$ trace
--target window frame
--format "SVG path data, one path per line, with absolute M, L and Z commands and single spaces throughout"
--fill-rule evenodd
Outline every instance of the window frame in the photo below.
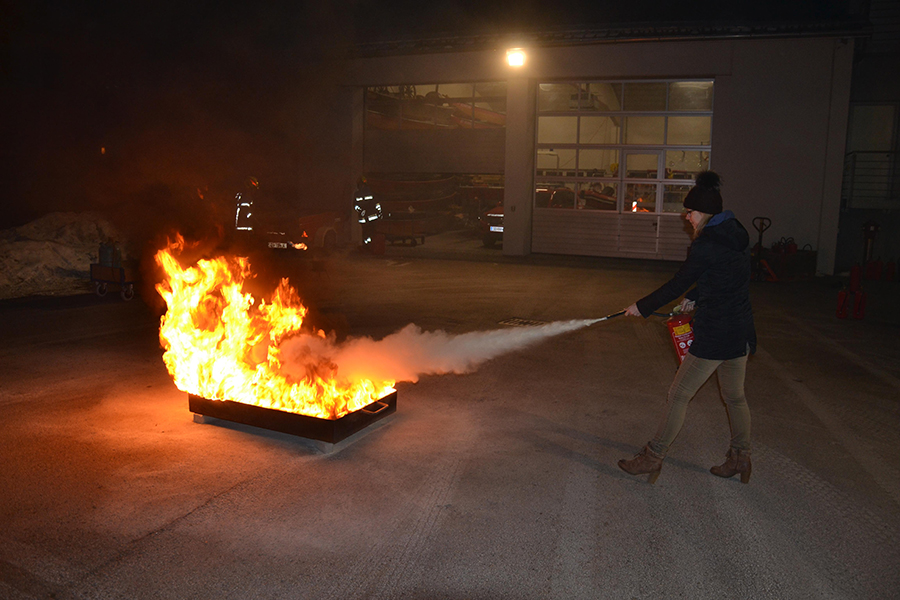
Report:
M 666 213 L 664 199 L 667 185 L 693 185 L 694 178 L 670 178 L 666 160 L 668 151 L 699 152 L 701 161 L 705 158 L 705 165 L 699 164 L 701 169 L 710 169 L 712 162 L 712 139 L 714 127 L 715 80 L 711 78 L 668 78 L 660 79 L 568 80 L 546 80 L 538 84 L 535 120 L 535 148 L 534 189 L 559 183 L 576 189 L 586 189 L 593 184 L 606 184 L 614 187 L 617 192 L 616 210 L 590 210 L 611 214 L 633 213 L 630 207 L 624 207 L 625 187 L 630 183 L 652 183 L 657 186 L 653 215 L 680 215 L 680 211 Z M 583 106 L 585 98 L 590 99 L 590 84 L 607 84 L 618 87 L 622 96 L 619 101 L 620 106 L 626 105 L 624 96 L 626 85 L 636 83 L 666 83 L 665 110 L 595 110 L 591 107 Z M 701 144 L 668 144 L 670 117 L 709 117 L 710 139 Z M 691 82 L 709 83 L 711 96 L 709 110 L 669 110 L 673 83 L 686 83 Z M 660 117 L 664 119 L 662 143 L 625 144 L 627 117 Z M 585 169 L 580 166 L 581 154 L 578 150 L 611 150 L 616 152 L 618 168 L 615 177 L 591 177 L 581 174 Z M 538 142 L 541 117 L 576 117 L 575 142 L 559 143 Z M 608 117 L 618 121 L 617 143 L 581 143 L 582 117 Z M 543 85 L 573 85 L 572 98 L 576 98 L 576 106 L 567 110 L 541 110 L 541 90 Z M 538 168 L 538 155 L 559 150 L 575 150 L 575 163 L 569 174 L 546 175 L 547 169 Z M 660 155 L 656 177 L 640 178 L 626 177 L 625 159 L 628 154 L 641 153 Z M 570 210 L 538 207 L 536 190 L 533 200 L 535 210 Z

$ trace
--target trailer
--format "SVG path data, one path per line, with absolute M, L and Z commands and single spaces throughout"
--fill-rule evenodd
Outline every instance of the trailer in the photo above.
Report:
M 134 297 L 135 289 L 135 284 L 139 279 L 139 272 L 136 264 L 127 263 L 116 266 L 110 266 L 97 263 L 92 263 L 90 267 L 91 281 L 94 286 L 94 291 L 98 296 L 103 297 L 108 293 L 110 285 L 118 286 L 121 299 L 127 301 Z
M 391 243 L 400 242 L 414 247 L 419 243 L 424 244 L 427 231 L 427 215 L 423 213 L 392 213 L 387 217 L 376 222 L 376 233 L 384 235 L 386 241 Z

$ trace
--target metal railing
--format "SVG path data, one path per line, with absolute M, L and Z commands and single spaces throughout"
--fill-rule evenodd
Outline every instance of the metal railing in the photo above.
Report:
M 842 198 L 847 208 L 892 209 L 900 209 L 900 166 L 896 152 L 856 151 L 847 154 L 845 158 L 842 191 Z
M 868 54 L 895 54 L 900 52 L 900 5 L 894 0 L 870 0 L 868 13 L 869 19 L 873 26 L 871 37 L 866 40 L 864 51 Z

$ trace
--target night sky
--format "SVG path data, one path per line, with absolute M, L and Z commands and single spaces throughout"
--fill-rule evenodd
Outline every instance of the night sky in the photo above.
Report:
M 129 220 L 147 222 L 164 214 L 190 222 L 192 213 L 209 212 L 211 198 L 224 198 L 250 174 L 281 189 L 316 183 L 310 159 L 328 133 L 304 124 L 303 114 L 328 109 L 328 94 L 341 75 L 325 67 L 325 59 L 348 50 L 354 42 L 461 32 L 492 33 L 548 27 L 580 27 L 644 21 L 830 19 L 842 12 L 846 2 L 824 1 L 722 3 L 621 2 L 557 3 L 548 11 L 546 2 L 479 2 L 468 0 L 433 3 L 344 1 L 336 2 L 250 2 L 220 1 L 90 2 L 38 0 L 9 2 L 4 9 L 2 71 L 4 82 L 3 168 L 7 173 L 0 228 L 18 225 L 52 210 L 93 210 L 127 213 Z
M 19 2 L 6 22 L 4 65 L 6 115 L 16 115 L 4 125 L 4 168 L 10 171 L 1 228 L 19 224 L 50 210 L 118 209 L 149 204 L 177 213 L 201 191 L 225 194 L 251 174 L 279 187 L 295 183 L 299 148 L 309 133 L 296 130 L 310 86 L 329 83 L 320 70 L 323 57 L 344 42 L 328 34 L 327 25 L 337 21 L 325 11 L 309 9 L 298 3 L 251 9 L 233 2 L 80 3 L 79 2 Z

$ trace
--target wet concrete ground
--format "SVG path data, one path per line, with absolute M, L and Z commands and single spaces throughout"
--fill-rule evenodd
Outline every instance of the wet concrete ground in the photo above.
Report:
M 615 462 L 636 452 L 652 435 L 677 363 L 662 319 L 618 318 L 494 359 L 468 375 L 425 376 L 417 384 L 399 383 L 398 412 L 343 449 L 326 456 L 298 438 L 239 425 L 196 425 L 160 361 L 156 314 L 143 302 L 85 296 L 0 302 L 0 598 L 448 598 L 890 598 L 900 589 L 900 405 L 900 336 L 890 308 L 898 291 L 886 286 L 870 302 L 874 312 L 861 322 L 834 319 L 834 284 L 822 280 L 752 287 L 761 350 L 749 363 L 746 387 L 753 417 L 754 471 L 748 486 L 708 474 L 727 449 L 728 425 L 714 379 L 701 389 L 655 486 L 621 472 Z M 382 337 L 409 323 L 455 333 L 493 329 L 509 317 L 548 321 L 601 316 L 620 309 L 666 280 L 677 264 L 542 257 L 511 259 L 467 245 L 468 260 L 456 260 L 430 238 L 419 249 L 390 247 L 384 257 L 336 256 L 321 262 L 283 263 L 314 308 L 313 318 L 344 333 Z

